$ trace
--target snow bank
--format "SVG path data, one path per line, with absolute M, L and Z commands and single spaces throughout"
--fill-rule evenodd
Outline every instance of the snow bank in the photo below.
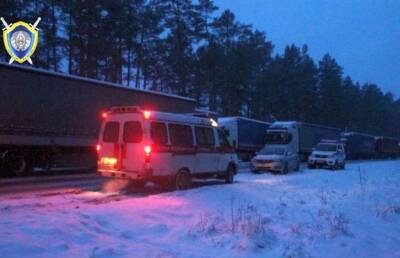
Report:
M 99 192 L 70 193 L 55 195 L 24 195 L 0 199 L 0 257 L 7 257 L 288 257 L 400 257 L 400 161 L 379 161 L 348 164 L 347 171 L 309 170 L 284 176 L 276 176 L 269 174 L 257 175 L 246 173 L 238 175 L 234 185 L 215 184 L 186 191 L 156 194 L 149 191 L 139 194 L 107 194 Z

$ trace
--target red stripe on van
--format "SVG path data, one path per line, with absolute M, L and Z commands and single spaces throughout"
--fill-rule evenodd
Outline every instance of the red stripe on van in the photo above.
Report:
M 217 153 L 215 154 L 222 153 L 234 153 L 234 149 L 233 148 L 228 146 L 219 147 L 215 147 L 209 146 L 211 147 L 201 146 L 202 147 L 196 146 L 182 146 L 160 145 L 154 144 L 150 147 L 152 147 L 152 153 L 171 153 L 174 155 L 193 155 L 197 153 Z

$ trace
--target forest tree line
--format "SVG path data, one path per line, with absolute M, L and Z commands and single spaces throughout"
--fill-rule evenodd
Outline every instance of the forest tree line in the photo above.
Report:
M 128 87 L 147 89 L 177 94 L 194 98 L 198 101 L 198 106 L 228 116 L 239 115 L 268 121 L 281 120 L 296 120 L 323 124 L 377 135 L 400 136 L 400 100 L 391 93 L 384 93 L 376 84 L 368 83 L 361 84 L 344 75 L 342 67 L 328 53 L 320 61 L 314 61 L 309 55 L 307 46 L 288 45 L 282 54 L 273 54 L 274 46 L 265 33 L 237 20 L 230 10 L 219 10 L 212 0 L 99 0 L 5 0 L 0 3 L 0 13 L 10 23 L 23 19 L 32 23 L 41 16 L 39 47 L 33 58 L 35 67 L 118 83 Z M 2 47 L 1 58 L 4 62 L 10 59 Z

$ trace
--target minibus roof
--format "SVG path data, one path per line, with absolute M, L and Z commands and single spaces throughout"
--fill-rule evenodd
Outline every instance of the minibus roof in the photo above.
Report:
M 117 114 L 140 113 L 144 114 L 144 119 L 152 121 L 153 120 L 164 121 L 174 123 L 179 123 L 199 125 L 207 126 L 212 127 L 212 122 L 209 118 L 192 116 L 192 115 L 177 114 L 175 113 L 163 112 L 148 110 L 143 110 L 138 107 L 134 106 L 125 106 L 123 107 L 112 107 L 109 113 L 113 114 Z

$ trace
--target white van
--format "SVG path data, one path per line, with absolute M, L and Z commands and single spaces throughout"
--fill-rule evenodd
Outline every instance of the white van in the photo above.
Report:
M 130 179 L 140 183 L 150 181 L 179 190 L 190 188 L 192 177 L 202 178 L 215 177 L 222 179 L 231 184 L 236 173 L 238 161 L 237 157 L 222 131 L 214 121 L 210 119 L 178 114 L 149 111 L 144 111 L 137 107 L 127 107 L 114 107 L 108 112 L 103 114 L 103 121 L 100 132 L 99 142 L 97 146 L 98 156 L 98 171 L 101 176 L 110 177 L 116 177 Z

